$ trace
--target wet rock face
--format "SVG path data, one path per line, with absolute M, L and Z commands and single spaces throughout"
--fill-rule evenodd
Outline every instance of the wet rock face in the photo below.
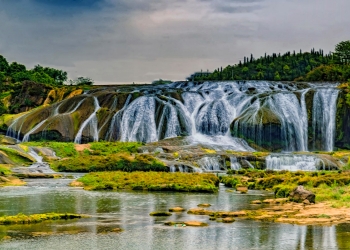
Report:
M 55 101 L 70 95 L 51 91 L 49 95 L 43 90 L 52 102 L 41 100 L 28 100 L 36 104 L 44 101 L 53 105 L 38 109 L 18 119 L 16 124 L 9 124 L 9 130 L 20 139 L 25 138 L 31 140 L 45 139 L 63 141 L 89 142 L 94 140 L 155 142 L 163 139 L 181 136 L 221 137 L 225 137 L 230 131 L 232 136 L 242 138 L 257 150 L 280 151 L 306 151 L 310 149 L 332 151 L 334 142 L 332 135 L 334 126 L 327 126 L 334 116 L 334 112 L 322 112 L 328 110 L 324 107 L 333 107 L 336 103 L 335 99 L 339 90 L 333 85 L 322 88 L 312 85 L 298 86 L 294 84 L 252 81 L 244 82 L 235 82 L 207 82 L 203 83 L 179 82 L 163 86 L 118 86 L 104 87 L 93 89 L 86 93 L 74 92 L 73 97 L 61 102 Z M 253 150 L 247 146 L 245 142 L 235 140 L 235 151 Z M 345 122 L 340 130 L 346 134 Z
M 315 203 L 315 194 L 309 191 L 304 189 L 304 187 L 300 185 L 296 188 L 289 194 L 289 198 L 293 201 L 295 202 L 302 203 L 306 200 L 311 203 Z
M 337 101 L 336 125 L 335 147 L 343 149 L 350 149 L 350 105 L 346 103 L 346 99 L 345 92 L 340 92 L 339 97 Z

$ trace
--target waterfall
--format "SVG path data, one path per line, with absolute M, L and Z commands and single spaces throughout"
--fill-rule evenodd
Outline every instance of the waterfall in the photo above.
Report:
M 50 114 L 49 117 L 43 120 L 37 124 L 29 131 L 23 136 L 22 142 L 28 142 L 30 138 L 31 133 L 32 134 L 40 128 L 50 117 L 56 116 L 60 113 L 59 112 L 60 105 L 63 103 L 60 103 L 52 105 L 57 107 L 53 107 L 53 109 Z
M 314 149 L 316 149 L 328 151 L 332 151 L 334 146 L 335 128 L 336 101 L 338 96 L 339 90 L 335 88 L 318 88 L 314 96 L 313 103 L 313 112 L 312 123 L 314 140 L 313 141 L 314 145 Z M 320 145 L 316 146 L 317 140 L 320 140 Z
M 314 171 L 319 169 L 320 168 L 325 169 L 325 166 L 324 161 L 314 156 L 308 155 L 304 155 L 282 154 L 272 154 L 267 157 L 266 158 L 266 169 L 273 170 L 283 170 L 296 171 L 300 170 L 307 171 Z
M 62 134 L 63 139 L 69 138 L 79 144 L 85 135 L 96 141 L 101 137 L 109 141 L 121 140 L 126 141 L 154 142 L 159 140 L 181 136 L 186 136 L 189 143 L 202 145 L 219 150 L 254 151 L 253 147 L 269 149 L 273 151 L 281 150 L 285 152 L 316 150 L 324 150 L 331 151 L 334 145 L 335 137 L 335 124 L 336 102 L 339 90 L 330 84 L 317 85 L 307 84 L 260 81 L 233 81 L 229 82 L 206 82 L 202 83 L 180 82 L 162 86 L 105 87 L 100 89 L 96 89 L 74 99 L 65 100 L 56 106 L 45 118 L 32 125 L 32 114 L 36 115 L 34 120 L 38 120 L 40 109 L 30 112 L 14 120 L 8 129 L 7 135 L 19 139 L 23 134 L 23 141 L 29 141 L 30 135 L 51 130 Z M 93 98 L 94 108 L 93 113 L 84 118 L 76 134 L 70 133 L 75 128 L 63 128 L 58 125 L 63 116 L 72 114 L 78 109 L 84 113 L 84 108 L 91 103 L 82 103 Z M 96 96 L 103 100 L 101 116 L 96 117 L 100 106 Z M 72 124 L 72 117 L 67 117 L 67 121 Z M 306 100 L 306 98 L 313 98 L 313 102 Z M 48 112 L 47 108 L 43 108 L 43 112 Z
M 237 159 L 237 157 L 232 156 L 230 157 L 230 161 L 231 169 L 233 170 L 237 170 L 241 169 L 241 166 Z
M 197 161 L 197 162 L 199 166 L 200 166 L 203 171 L 220 171 L 221 169 L 222 163 L 221 165 L 220 161 L 218 157 L 204 157 Z
M 132 141 L 149 142 L 153 142 L 158 140 L 157 136 L 157 132 L 155 120 L 155 98 L 151 96 L 149 97 L 142 96 L 133 101 L 127 108 L 124 112 L 123 117 L 121 123 L 121 141 Z
M 174 165 L 170 165 L 172 166 L 169 166 L 169 172 L 176 172 L 176 167 Z
M 95 96 L 93 96 L 94 104 L 95 109 L 94 110 L 92 114 L 83 122 L 78 131 L 74 140 L 74 143 L 81 143 L 82 135 L 84 129 L 88 127 L 90 135 L 92 135 L 94 141 L 98 141 L 99 140 L 98 127 L 98 121 L 96 113 L 100 108 L 98 100 Z
M 105 137 L 105 139 L 109 141 L 116 140 L 120 137 L 121 132 L 120 131 L 120 125 L 121 123 L 124 110 L 126 109 L 130 102 L 132 96 L 130 95 L 129 94 L 123 107 L 123 108 L 116 112 L 113 116 L 109 128 Z M 114 110 L 117 108 L 112 105 L 112 110 Z M 113 103 L 114 104 L 115 103 L 116 105 L 116 99 L 117 101 L 116 97 Z
M 6 135 L 6 136 L 14 138 L 18 141 L 20 141 L 20 137 L 22 128 L 25 121 L 25 118 L 29 116 L 30 114 L 31 113 L 27 113 L 15 119 L 10 125 L 7 130 Z M 21 124 L 20 121 L 21 121 L 22 121 Z M 19 122 L 20 124 L 19 126 Z
M 38 155 L 32 148 L 29 148 L 29 150 L 28 154 L 33 157 L 36 161 L 38 163 L 43 163 L 43 157 Z

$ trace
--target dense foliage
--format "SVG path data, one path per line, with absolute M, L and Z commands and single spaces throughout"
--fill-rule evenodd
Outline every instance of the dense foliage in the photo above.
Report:
M 234 65 L 229 65 L 225 68 L 219 68 L 212 73 L 204 72 L 197 72 L 187 79 L 196 81 L 211 80 L 260 80 L 283 81 L 292 81 L 296 80 L 303 81 L 347 81 L 350 77 L 350 69 L 349 65 L 350 57 L 350 41 L 345 41 L 339 43 L 336 47 L 334 53 L 324 54 L 323 50 L 316 51 L 314 48 L 309 52 L 288 52 L 282 55 L 280 54 L 265 55 L 255 60 L 252 54 L 250 57 L 244 57 L 244 61 Z
M 33 69 L 27 70 L 26 66 L 22 64 L 15 62 L 9 63 L 4 56 L 0 55 L 0 86 L 4 87 L 4 82 L 8 83 L 12 83 L 21 82 L 27 80 L 47 84 L 53 86 L 59 86 L 63 84 L 67 79 L 67 72 L 60 70 L 48 67 L 44 67 L 40 65 L 36 65 Z

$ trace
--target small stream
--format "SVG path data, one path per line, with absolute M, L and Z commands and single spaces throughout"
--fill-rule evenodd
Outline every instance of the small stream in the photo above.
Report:
M 188 215 L 187 213 L 174 213 L 169 217 L 160 217 L 156 218 L 149 216 L 150 211 L 165 210 L 172 207 L 181 206 L 187 209 L 196 207 L 199 203 L 210 203 L 213 210 L 232 210 L 251 209 L 256 207 L 249 204 L 251 200 L 271 198 L 274 194 L 258 191 L 250 191 L 246 194 L 240 194 L 233 192 L 227 192 L 225 187 L 221 186 L 218 194 L 187 193 L 127 191 L 121 192 L 89 192 L 82 189 L 68 187 L 69 179 L 30 179 L 27 186 L 19 187 L 6 187 L 0 189 L 0 215 L 14 215 L 20 213 L 28 214 L 53 212 L 90 214 L 92 218 L 68 221 L 48 222 L 31 225 L 0 226 L 0 236 L 9 235 L 11 239 L 0 242 L 0 249 L 129 249 L 223 249 L 274 249 L 278 250 L 285 249 L 350 249 L 350 225 L 345 224 L 334 226 L 301 226 L 285 224 L 238 220 L 231 224 L 226 224 L 209 221 L 207 216 Z M 201 228 L 185 227 L 170 227 L 162 225 L 167 220 L 178 221 L 198 220 L 209 223 L 208 227 Z M 120 233 L 110 233 L 112 228 L 120 228 L 124 230 Z

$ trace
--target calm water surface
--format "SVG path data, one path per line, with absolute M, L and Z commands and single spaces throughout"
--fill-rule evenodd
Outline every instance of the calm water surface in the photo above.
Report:
M 71 188 L 66 186 L 71 180 L 54 180 L 28 180 L 28 186 L 22 187 L 8 187 L 0 189 L 0 215 L 14 215 L 18 213 L 31 214 L 35 213 L 62 212 L 90 214 L 93 218 L 69 221 L 51 222 L 29 225 L 0 226 L 0 236 L 7 235 L 13 238 L 0 242 L 0 249 L 147 249 L 241 249 L 283 249 L 350 249 L 350 226 L 346 224 L 335 226 L 302 226 L 238 220 L 231 224 L 223 224 L 208 220 L 208 216 L 197 216 L 184 213 L 174 213 L 169 217 L 150 217 L 149 213 L 156 210 L 164 210 L 176 206 L 181 206 L 188 209 L 195 207 L 200 203 L 211 203 L 213 210 L 237 210 L 254 208 L 248 203 L 252 200 L 272 197 L 271 193 L 250 191 L 248 195 L 244 195 L 228 192 L 222 185 L 218 194 L 154 192 L 88 192 L 81 189 Z M 162 224 L 169 220 L 176 221 L 197 220 L 209 223 L 209 227 L 202 228 L 182 227 L 167 227 Z M 114 234 L 109 231 L 115 228 L 122 228 L 123 232 Z

